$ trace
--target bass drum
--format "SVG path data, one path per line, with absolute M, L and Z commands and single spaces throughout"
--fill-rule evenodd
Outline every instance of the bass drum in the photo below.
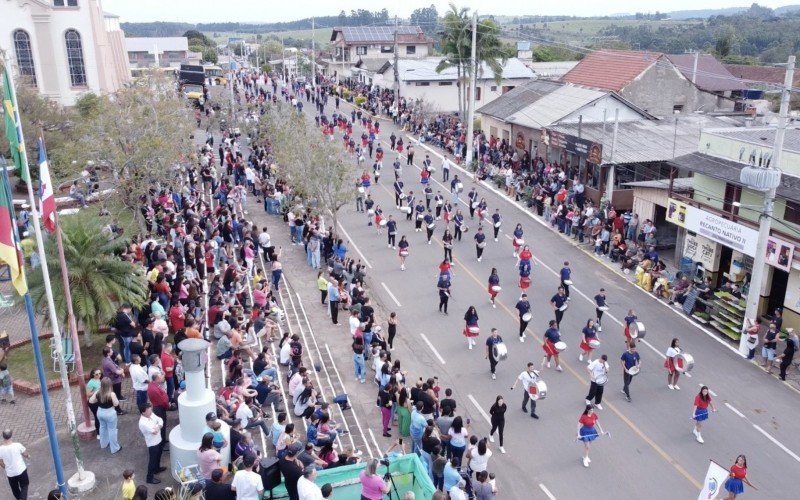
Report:
M 674 359 L 675 370 L 681 373 L 687 373 L 692 370 L 694 365 L 694 361 L 693 356 L 687 353 L 679 353 Z
M 507 347 L 504 342 L 494 343 L 492 350 L 492 355 L 495 362 L 499 362 L 507 359 L 508 353 Z
M 547 393 L 547 385 L 542 379 L 538 379 L 530 385 L 528 389 L 529 394 L 531 399 L 535 401 L 546 399 Z
M 590 341 L 589 339 L 588 346 L 592 349 L 596 349 L 600 347 L 600 341 L 597 339 L 591 339 Z
M 646 336 L 646 332 L 644 323 L 640 321 L 636 321 L 631 324 L 629 328 L 631 338 L 636 339 L 642 339 Z
M 532 318 L 532 314 L 529 312 L 527 312 L 523 314 L 521 319 L 525 322 L 529 322 Z
M 564 351 L 567 349 L 567 345 L 564 341 L 559 341 L 554 344 L 555 349 L 556 349 L 559 353 Z

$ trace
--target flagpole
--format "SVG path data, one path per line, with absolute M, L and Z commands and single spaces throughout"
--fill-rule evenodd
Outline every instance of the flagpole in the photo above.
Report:
M 52 413 L 40 346 L 38 332 L 35 322 L 35 318 L 30 293 L 26 292 L 24 298 L 31 337 L 31 346 L 33 350 L 35 363 L 39 380 L 45 419 L 54 466 L 56 474 L 57 486 L 64 495 L 69 494 L 64 478 L 63 469 L 54 421 Z M 13 229 L 15 246 L 19 247 L 19 237 L 15 221 L 16 217 L 14 211 L 12 194 L 7 169 L 7 164 L 4 157 L 0 154 L 0 164 L 3 168 L 3 186 L 9 201 L 9 211 Z M 20 270 L 24 278 L 24 267 Z
M 95 481 L 94 474 L 84 470 L 70 386 L 64 357 L 62 339 L 55 307 L 40 220 L 31 180 L 28 159 L 16 99 L 15 84 L 9 72 L 8 79 L 13 107 L 14 121 L 17 125 L 17 133 L 21 156 L 20 174 L 22 178 L 27 179 L 26 184 L 31 212 L 41 265 L 53 337 L 53 347 L 58 361 L 62 386 L 64 391 L 68 424 L 68 428 L 72 442 L 76 460 L 77 473 L 69 479 L 71 487 L 80 491 L 86 491 L 94 486 Z M 63 479 L 63 470 L 59 458 L 59 468 L 57 472 L 59 487 L 67 497 L 69 493 Z M 8 59 L 4 58 L 4 71 L 9 71 Z M 56 452 L 58 451 L 56 438 Z
M 66 261 L 58 212 L 56 208 L 53 212 L 55 227 L 55 231 L 60 267 L 63 285 L 63 291 L 67 309 L 68 322 L 73 345 L 73 351 L 75 362 L 75 369 L 77 377 L 84 421 L 77 429 L 79 436 L 83 439 L 92 439 L 95 435 L 95 427 L 92 421 L 92 415 L 88 405 L 87 391 L 83 368 L 80 341 L 72 301 L 69 279 L 69 272 Z M 41 147 L 46 151 L 44 140 L 43 130 L 40 128 Z M 54 187 L 51 182 L 51 191 Z

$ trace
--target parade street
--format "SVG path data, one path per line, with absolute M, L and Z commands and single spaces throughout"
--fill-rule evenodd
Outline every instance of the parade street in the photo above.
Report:
M 424 228 L 420 233 L 395 206 L 392 164 L 396 157 L 387 140 L 393 132 L 411 145 L 412 137 L 382 118 L 379 138 L 385 154 L 381 179 L 368 190 L 374 202 L 397 221 L 397 239 L 405 235 L 411 246 L 402 271 L 397 250 L 388 248 L 386 230 L 367 225 L 368 217 L 352 204 L 339 211 L 337 233 L 349 243 L 349 254 L 367 263 L 368 285 L 380 302 L 382 322 L 394 310 L 399 318 L 397 355 L 409 373 L 439 377 L 441 388 L 453 387 L 460 413 L 471 416 L 473 433 L 488 437 L 490 426 L 488 410 L 499 394 L 507 401 L 505 456 L 494 449 L 495 468 L 502 477 L 503 498 L 580 498 L 590 492 L 600 498 L 693 498 L 700 489 L 710 459 L 726 466 L 743 453 L 751 465 L 749 477 L 758 490 L 750 494 L 758 498 L 780 498 L 793 488 L 791 471 L 800 467 L 800 439 L 791 422 L 800 409 L 800 394 L 741 357 L 730 342 L 700 328 L 682 313 L 654 299 L 609 268 L 610 261 L 593 257 L 545 226 L 544 221 L 481 184 L 477 193 L 488 202 L 488 214 L 499 208 L 504 221 L 497 243 L 493 240 L 490 222 L 484 228 L 488 244 L 479 263 L 473 238 L 479 222 L 470 219 L 464 200 L 474 181 L 460 168 L 451 168 L 451 180 L 457 173 L 465 184 L 459 205 L 470 231 L 453 244 L 452 292 L 448 315 L 438 312 L 437 274 L 443 255 L 444 220 L 437 220 L 432 243 L 427 245 Z M 610 310 L 604 316 L 597 355 L 607 353 L 611 370 L 598 420 L 609 434 L 593 442 L 591 467 L 583 468 L 581 443 L 576 442 L 576 425 L 585 405 L 589 382 L 585 361 L 578 360 L 582 328 L 595 317 L 594 296 L 604 286 Z M 559 271 L 568 260 L 572 271 L 571 298 L 559 331 L 568 348 L 562 354 L 563 372 L 542 367 L 542 336 L 554 314 L 550 301 L 560 283 Z M 524 227 L 524 239 L 533 252 L 532 285 L 527 291 L 533 314 L 524 344 L 518 340 L 519 315 L 515 307 L 520 295 L 519 280 L 510 234 L 517 222 Z M 624 351 L 623 320 L 631 307 L 646 326 L 646 338 L 637 345 L 643 367 L 631 384 L 631 403 L 621 393 L 623 381 L 620 357 Z M 404 188 L 425 200 L 419 174 L 422 159 L 429 153 L 437 171 L 431 176 L 433 190 L 451 199 L 449 182 L 442 183 L 441 156 L 417 143 L 413 168 L 402 156 Z M 509 389 L 530 360 L 547 383 L 548 396 L 537 405 L 538 421 L 520 410 L 524 388 Z M 681 377 L 679 390 L 668 389 L 663 355 L 675 336 L 696 361 L 691 378 Z M 712 413 L 703 430 L 705 445 L 694 440 L 692 417 L 693 401 L 701 385 L 708 385 L 718 412 Z M 492 327 L 498 328 L 508 348 L 508 358 L 498 364 L 496 381 L 491 378 L 484 344 Z M 462 333 L 467 307 L 476 306 L 481 332 L 472 351 Z M 502 289 L 493 309 L 486 288 L 491 268 L 497 268 Z M 369 416 L 369 425 L 380 428 L 377 409 Z M 358 123 L 352 133 L 357 138 L 363 130 Z M 363 168 L 371 173 L 371 160 L 367 157 Z M 340 112 L 350 113 L 350 105 L 342 103 Z M 332 100 L 324 113 L 334 112 Z M 312 106 L 306 116 L 313 120 Z

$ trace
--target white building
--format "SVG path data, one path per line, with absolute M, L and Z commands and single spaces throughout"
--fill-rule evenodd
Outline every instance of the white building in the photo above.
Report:
M 435 111 L 449 112 L 458 110 L 458 76 L 456 67 L 445 68 L 442 72 L 435 71 L 442 59 L 436 56 L 422 59 L 402 59 L 398 61 L 398 71 L 400 83 L 400 95 L 410 100 L 422 100 L 432 105 Z M 477 74 L 475 97 L 477 107 L 485 105 L 518 86 L 534 78 L 535 74 L 517 58 L 510 58 L 503 67 L 502 78 L 499 83 L 495 79 L 495 73 L 484 63 Z M 387 88 L 394 88 L 394 70 L 391 64 L 386 64 L 372 78 L 372 84 Z
M 202 53 L 189 51 L 188 41 L 187 37 L 130 37 L 125 39 L 128 60 L 131 68 L 148 68 L 156 65 L 156 54 L 158 58 L 158 67 L 178 67 L 182 64 L 201 64 Z
M 0 0 L 0 49 L 4 50 L 15 75 L 21 76 L 37 87 L 42 95 L 55 100 L 64 105 L 73 105 L 76 99 L 87 92 L 101 94 L 117 92 L 130 78 L 123 33 L 117 16 L 103 12 L 100 0 Z

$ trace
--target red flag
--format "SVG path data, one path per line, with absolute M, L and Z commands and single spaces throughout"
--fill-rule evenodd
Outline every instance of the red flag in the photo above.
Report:
M 55 214 L 56 206 L 54 194 L 49 172 L 49 167 L 43 141 L 40 138 L 39 145 L 40 188 L 39 192 L 41 203 L 41 210 L 43 221 L 43 225 L 48 232 L 54 232 L 56 228 L 55 221 Z

